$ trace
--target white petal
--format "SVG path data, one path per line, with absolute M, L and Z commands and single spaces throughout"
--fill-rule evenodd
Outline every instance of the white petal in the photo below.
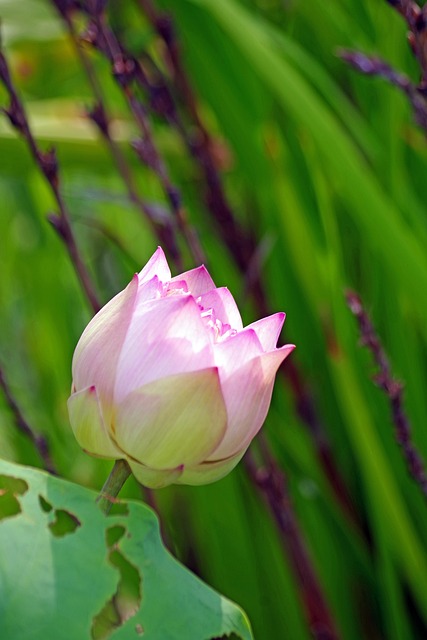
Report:
M 117 408 L 114 437 L 119 447 L 132 459 L 152 469 L 174 469 L 181 466 L 194 465 L 204 460 L 218 445 L 225 433 L 227 416 L 216 367 L 199 371 L 172 376 L 147 384 L 131 393 Z

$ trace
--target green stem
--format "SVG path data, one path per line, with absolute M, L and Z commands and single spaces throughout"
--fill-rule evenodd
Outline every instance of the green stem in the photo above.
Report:
M 125 482 L 131 473 L 131 470 L 128 464 L 125 460 L 116 460 L 115 464 L 102 489 L 96 501 L 103 512 L 108 515 L 117 496 Z

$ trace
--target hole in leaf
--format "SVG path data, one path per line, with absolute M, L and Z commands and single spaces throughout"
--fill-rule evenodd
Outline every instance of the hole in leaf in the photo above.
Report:
M 0 521 L 7 518 L 14 516 L 21 513 L 21 506 L 17 496 L 24 495 L 28 489 L 28 485 L 27 482 L 21 479 L 4 475 L 0 475 Z
M 110 549 L 119 542 L 119 541 L 124 535 L 126 531 L 125 527 L 121 525 L 117 525 L 107 529 L 106 534 L 106 543 L 108 548 Z
M 39 503 L 41 508 L 44 512 L 49 513 L 53 508 L 51 504 L 41 495 L 39 495 Z
M 77 517 L 67 511 L 63 510 L 55 510 L 55 520 L 48 525 L 51 532 L 55 537 L 62 537 L 68 534 L 74 533 L 74 532 L 81 524 Z
M 119 548 L 119 543 L 127 531 L 124 526 L 118 525 L 106 529 L 106 543 L 109 551 L 108 556 L 109 561 L 118 571 L 120 575 L 116 592 L 93 619 L 91 632 L 92 640 L 106 640 L 118 628 L 137 613 L 140 607 L 142 598 L 141 589 L 141 577 L 138 570 L 129 562 Z M 141 625 L 136 625 L 135 630 L 138 635 L 142 635 L 144 631 Z
M 129 515 L 129 509 L 127 504 L 126 503 L 119 500 L 117 500 L 113 502 L 113 503 L 109 513 L 108 516 L 122 515 L 127 516 Z

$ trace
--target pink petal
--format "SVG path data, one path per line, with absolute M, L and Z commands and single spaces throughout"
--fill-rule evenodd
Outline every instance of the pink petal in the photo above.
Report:
M 183 472 L 174 482 L 178 484 L 199 485 L 208 484 L 219 480 L 229 473 L 238 463 L 243 456 L 246 450 L 243 450 L 232 456 L 223 460 L 212 462 L 204 462 L 199 465 L 188 468 L 184 468 Z
M 119 447 L 132 459 L 153 469 L 174 469 L 181 466 L 194 465 L 203 461 L 218 445 L 225 433 L 227 416 L 217 369 L 211 368 L 204 370 L 170 376 L 145 385 L 129 394 L 117 408 L 114 437 Z
M 256 357 L 248 361 L 230 376 L 224 380 L 221 375 L 221 386 L 227 409 L 228 424 L 226 433 L 218 448 L 209 456 L 208 460 L 213 461 L 229 457 L 248 447 L 251 441 L 264 423 L 270 404 L 276 372 L 280 365 L 293 349 L 294 345 L 287 345 L 279 349 Z
M 143 283 L 151 279 L 155 276 L 157 276 L 161 282 L 166 282 L 170 280 L 171 274 L 165 255 L 161 247 L 158 247 L 153 255 L 144 267 L 139 274 L 139 282 Z
M 68 408 L 71 425 L 75 436 L 80 446 L 88 453 L 101 457 L 116 459 L 122 457 L 120 452 L 115 446 L 110 438 L 104 423 L 101 408 L 95 387 L 91 386 L 76 393 L 72 394 L 68 400 Z
M 180 279 L 178 280 L 175 278 L 174 280 L 169 282 L 167 286 L 167 295 L 175 295 L 184 293 L 188 293 L 188 286 L 185 280 Z
M 253 329 L 245 329 L 237 334 L 215 344 L 214 351 L 215 365 L 219 367 L 221 376 L 221 381 L 239 368 L 246 362 L 263 353 L 262 345 Z
M 90 322 L 83 333 L 74 352 L 72 368 L 74 385 L 78 391 L 92 385 L 96 386 L 98 394 L 102 400 L 112 403 L 117 364 L 121 351 L 132 318 L 138 287 L 138 279 L 135 275 L 128 287 L 117 295 L 100 310 Z
M 155 275 L 149 280 L 143 282 L 139 282 L 137 297 L 135 305 L 139 307 L 139 305 L 143 304 L 148 301 L 158 299 L 162 294 L 163 290 L 163 286 L 159 279 L 157 275 Z
M 257 321 L 247 326 L 256 332 L 263 349 L 266 352 L 270 351 L 276 348 L 277 343 L 286 315 L 285 313 L 280 312 Z
M 201 266 L 183 273 L 171 279 L 171 283 L 177 280 L 184 280 L 187 284 L 189 293 L 190 292 L 195 298 L 215 288 L 215 285 L 205 266 L 201 264 Z
M 223 324 L 228 324 L 234 329 L 240 331 L 243 327 L 241 316 L 233 297 L 229 290 L 226 287 L 213 289 L 202 295 L 198 301 L 203 308 L 206 309 L 212 308 L 215 312 L 216 318 L 220 320 Z
M 116 402 L 120 402 L 133 390 L 154 380 L 175 374 L 207 368 L 214 365 L 211 341 L 207 330 L 200 316 L 199 308 L 192 297 L 187 294 L 183 296 L 168 296 L 155 301 L 145 303 L 136 309 L 124 342 L 118 362 L 114 397 Z

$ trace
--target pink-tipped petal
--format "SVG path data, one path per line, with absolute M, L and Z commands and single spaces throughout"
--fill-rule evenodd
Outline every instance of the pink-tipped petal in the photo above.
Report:
M 173 469 L 177 467 L 197 464 L 204 460 L 218 445 L 225 433 L 227 416 L 216 367 L 204 370 L 172 376 L 150 383 L 132 392 L 117 408 L 115 438 L 119 447 L 133 459 L 153 469 Z
M 144 304 L 142 309 L 136 309 L 122 348 L 118 363 L 114 398 L 115 402 L 120 402 L 134 389 L 159 378 L 214 366 L 212 347 L 208 332 L 201 318 L 198 306 L 190 295 L 170 296 Z
M 221 374 L 221 380 L 225 378 L 241 367 L 246 362 L 263 353 L 262 345 L 253 329 L 245 329 L 237 334 L 215 344 L 214 349 L 215 365 L 219 367 Z
M 270 404 L 276 372 L 283 361 L 293 349 L 293 345 L 286 346 L 248 361 L 239 369 L 226 379 L 221 376 L 221 385 L 227 409 L 228 423 L 226 434 L 217 449 L 209 456 L 208 460 L 217 460 L 234 455 L 243 448 L 247 448 L 252 440 L 263 424 L 267 415 Z
M 138 307 L 143 304 L 149 301 L 158 299 L 161 297 L 163 290 L 163 286 L 159 279 L 157 275 L 155 275 L 149 280 L 143 282 L 139 282 L 136 302 L 134 307 Z
M 92 385 L 96 385 L 98 395 L 103 399 L 107 399 L 111 402 L 113 395 L 117 365 L 121 351 L 132 317 L 138 290 L 138 279 L 135 275 L 129 285 L 102 308 L 90 322 L 84 331 L 76 347 L 73 358 L 72 370 L 75 389 L 80 390 Z
M 171 283 L 177 280 L 184 280 L 187 284 L 189 293 L 190 292 L 195 298 L 215 288 L 215 285 L 205 266 L 201 264 L 201 266 L 183 273 L 171 279 Z
M 276 348 L 277 343 L 285 318 L 285 313 L 280 312 L 257 321 L 251 324 L 246 327 L 253 329 L 256 333 L 264 351 L 267 352 Z
M 177 482 L 185 469 L 181 466 L 174 469 L 164 470 L 158 470 L 147 467 L 132 460 L 128 459 L 128 462 L 134 475 L 138 481 L 140 483 L 144 486 L 153 489 L 158 489 Z
M 242 330 L 243 326 L 239 310 L 230 291 L 225 287 L 213 289 L 202 295 L 198 301 L 203 309 L 213 308 L 216 318 L 220 320 L 223 324 L 228 324 L 234 329 L 238 331 Z
M 175 279 L 167 284 L 167 291 L 166 295 L 181 295 L 189 292 L 187 284 L 185 280 L 175 278 Z
M 153 255 L 139 274 L 139 282 L 142 283 L 146 282 L 156 276 L 158 277 L 161 282 L 167 282 L 171 277 L 171 273 L 164 253 L 161 247 L 158 247 Z
M 120 451 L 115 447 L 108 434 L 105 426 L 100 405 L 95 387 L 92 386 L 71 395 L 68 401 L 68 408 L 71 425 L 75 436 L 80 446 L 89 453 L 95 456 L 116 459 L 121 457 Z
M 212 483 L 224 477 L 236 466 L 243 456 L 246 450 L 244 450 L 227 459 L 211 462 L 203 462 L 202 464 L 189 468 L 185 468 L 182 474 L 174 482 L 178 484 L 197 485 L 202 485 Z

